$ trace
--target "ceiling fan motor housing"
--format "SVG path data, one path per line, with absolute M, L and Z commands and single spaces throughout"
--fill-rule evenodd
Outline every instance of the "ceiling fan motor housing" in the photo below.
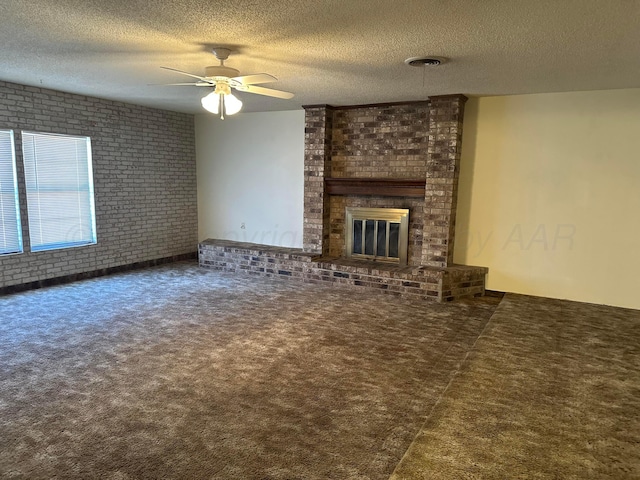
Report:
M 239 76 L 239 70 L 224 66 L 221 65 L 217 66 L 210 66 L 205 68 L 205 77 L 224 77 L 233 78 Z

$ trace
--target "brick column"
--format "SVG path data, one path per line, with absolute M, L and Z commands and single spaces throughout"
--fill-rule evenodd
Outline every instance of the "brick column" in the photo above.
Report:
M 305 146 L 304 169 L 304 214 L 303 237 L 303 251 L 323 255 L 328 255 L 329 247 L 330 221 L 329 196 L 325 194 L 324 185 L 324 178 L 331 176 L 331 146 L 333 115 L 333 107 L 326 105 L 315 105 L 311 106 L 302 106 L 305 110 Z
M 459 172 L 464 106 L 467 98 L 463 95 L 430 96 L 428 149 L 427 158 L 427 175 L 425 197 L 425 224 L 422 251 L 422 265 L 445 267 L 453 264 L 453 253 Z

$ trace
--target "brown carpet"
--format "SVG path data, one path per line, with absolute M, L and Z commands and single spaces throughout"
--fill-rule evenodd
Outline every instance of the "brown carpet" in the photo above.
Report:
M 431 479 L 577 479 L 610 480 L 640 479 L 640 311 L 556 300 L 507 294 L 466 360 L 460 372 L 451 383 L 392 477 L 393 480 Z
M 199 268 L 192 263 L 183 263 L 7 296 L 0 298 L 0 478 L 125 479 L 388 479 L 497 306 L 498 300 L 489 298 L 447 305 L 414 302 L 358 290 L 342 290 L 284 280 L 223 274 Z M 531 375 L 545 375 L 532 369 Z

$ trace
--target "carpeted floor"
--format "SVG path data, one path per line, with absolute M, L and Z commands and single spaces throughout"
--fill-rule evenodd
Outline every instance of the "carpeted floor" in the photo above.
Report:
M 413 302 L 380 294 L 204 270 L 189 262 L 0 297 L 0 478 L 123 479 L 356 479 L 561 478 L 640 478 L 640 312 L 513 295 L 443 305 Z
M 640 311 L 543 298 L 507 294 L 469 355 L 460 372 L 452 382 L 393 475 L 391 480 L 428 479 L 566 479 L 621 480 L 640 479 Z
M 184 263 L 7 296 L 0 300 L 0 469 L 3 478 L 71 478 L 280 479 L 387 479 L 498 304 L 496 299 L 482 299 L 454 305 L 422 304 L 358 290 L 347 291 L 283 280 L 223 274 Z

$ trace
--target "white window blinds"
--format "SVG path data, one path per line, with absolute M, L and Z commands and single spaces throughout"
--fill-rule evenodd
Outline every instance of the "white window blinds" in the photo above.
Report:
M 28 213 L 29 231 L 32 251 L 48 250 L 96 243 L 95 223 L 90 138 L 28 132 L 22 132 L 22 138 Z
M 0 254 L 18 253 L 22 252 L 22 243 L 19 210 L 19 205 L 17 189 L 14 145 L 13 132 L 9 130 L 0 130 Z

